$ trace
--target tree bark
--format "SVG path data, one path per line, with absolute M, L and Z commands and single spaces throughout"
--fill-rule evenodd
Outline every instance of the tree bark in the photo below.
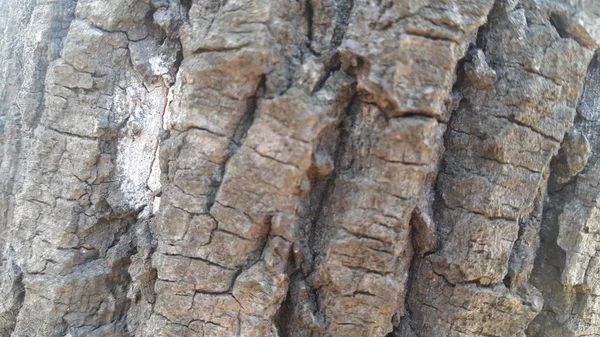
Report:
M 0 337 L 168 337 L 555 337 L 600 336 L 600 52 L 600 3 L 596 0 L 153 0 L 0 0 L 0 229 Z

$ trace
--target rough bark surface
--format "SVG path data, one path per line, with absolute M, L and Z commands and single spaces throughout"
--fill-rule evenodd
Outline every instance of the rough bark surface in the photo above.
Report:
M 0 329 L 0 337 L 168 337 L 555 337 L 600 336 L 600 2 L 591 0 L 0 0 Z

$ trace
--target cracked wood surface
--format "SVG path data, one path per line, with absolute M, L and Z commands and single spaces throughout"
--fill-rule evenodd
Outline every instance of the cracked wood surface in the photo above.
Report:
M 260 0 L 0 0 L 0 181 L 0 337 L 156 337 L 340 337 L 353 336 L 376 337 L 560 337 L 600 335 L 598 216 L 600 137 L 600 4 L 595 0 Z

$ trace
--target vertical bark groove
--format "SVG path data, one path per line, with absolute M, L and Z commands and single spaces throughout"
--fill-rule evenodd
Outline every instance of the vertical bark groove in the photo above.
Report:
M 515 337 L 569 337 L 598 335 L 598 203 L 600 69 L 598 58 L 600 15 L 594 0 L 380 0 L 143 0 L 62 0 L 49 2 L 0 0 L 0 163 L 0 337 L 177 337 Z

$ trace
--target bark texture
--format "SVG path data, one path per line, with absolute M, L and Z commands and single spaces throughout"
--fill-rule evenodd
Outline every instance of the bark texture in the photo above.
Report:
M 600 50 L 600 2 L 591 0 L 0 0 L 0 329 L 0 337 L 553 337 L 600 336 Z

